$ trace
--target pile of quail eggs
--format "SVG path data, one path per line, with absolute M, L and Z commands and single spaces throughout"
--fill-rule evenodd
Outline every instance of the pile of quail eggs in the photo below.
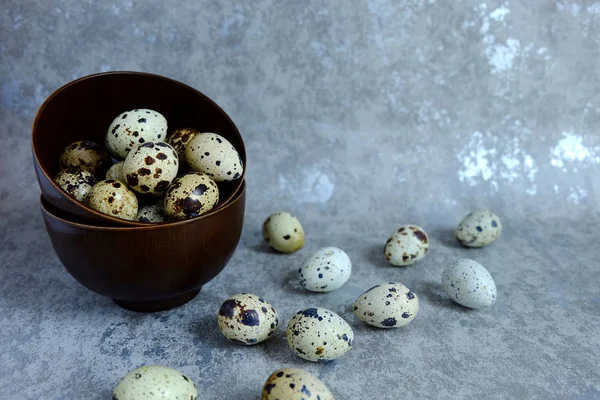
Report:
M 166 117 L 151 109 L 135 109 L 118 114 L 108 128 L 104 147 L 97 143 L 89 141 L 77 141 L 67 146 L 59 158 L 60 171 L 55 178 L 56 183 L 69 195 L 99 212 L 121 219 L 152 223 L 193 218 L 210 211 L 219 201 L 219 190 L 218 183 L 237 180 L 242 176 L 244 166 L 238 152 L 228 140 L 219 134 L 199 131 L 190 127 L 178 128 L 169 133 Z
M 288 322 L 286 332 L 287 342 L 292 352 L 304 360 L 315 362 L 325 362 L 342 357 L 351 349 L 354 341 L 354 333 L 349 323 L 333 311 L 316 306 L 299 310 Z M 226 338 L 241 345 L 250 346 L 266 341 L 276 333 L 280 324 L 279 314 L 271 303 L 259 295 L 248 293 L 239 293 L 231 296 L 222 303 L 217 314 L 218 327 Z M 365 291 L 353 302 L 353 310 L 356 317 L 365 323 L 378 328 L 387 329 L 404 327 L 416 318 L 419 308 L 418 295 L 402 283 L 389 281 L 381 283 Z M 478 309 L 492 306 L 496 299 L 496 286 L 490 273 L 477 261 L 458 258 L 443 270 L 441 280 L 444 290 L 450 299 L 464 307 Z M 151 391 L 165 390 L 174 395 L 160 399 L 188 398 L 196 400 L 197 392 L 193 383 L 181 373 L 164 366 L 145 366 L 132 371 L 124 377 L 114 390 L 114 399 L 121 400 L 146 399 Z M 298 282 L 303 289 L 314 292 L 329 292 L 339 289 L 349 280 L 352 270 L 352 263 L 347 253 L 337 247 L 325 247 L 314 252 L 297 269 Z M 308 399 L 334 400 L 334 396 L 323 382 L 305 370 L 294 368 L 283 368 L 275 371 L 268 377 L 262 389 L 262 400 L 279 399 Z M 383 256 L 392 266 L 408 266 L 424 258 L 429 248 L 429 237 L 419 225 L 402 225 L 392 233 L 384 246 Z M 275 250 L 284 253 L 293 253 L 304 246 L 304 231 L 299 220 L 287 211 L 271 214 L 264 222 L 262 229 L 264 241 Z M 468 214 L 457 226 L 455 236 L 460 243 L 468 247 L 481 247 L 491 244 L 499 237 L 502 227 L 499 217 L 486 209 Z

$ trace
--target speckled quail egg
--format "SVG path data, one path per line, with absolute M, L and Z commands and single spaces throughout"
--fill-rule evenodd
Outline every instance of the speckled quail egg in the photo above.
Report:
M 403 284 L 396 282 L 387 282 L 375 286 L 360 295 L 354 303 L 353 308 L 355 315 L 361 320 L 367 324 L 381 328 L 394 328 L 404 326 L 411 322 L 415 317 L 419 309 L 419 300 L 415 293 Z
M 60 170 L 72 167 L 83 169 L 98 178 L 102 178 L 111 164 L 111 159 L 109 153 L 104 150 L 99 144 L 89 141 L 77 141 L 67 146 L 59 158 Z
M 165 222 L 166 218 L 165 217 L 164 202 L 162 200 L 154 204 L 145 205 L 139 209 L 136 219 L 137 221 L 149 223 L 158 223 Z
M 124 161 L 119 161 L 111 166 L 106 173 L 105 178 L 107 180 L 117 180 L 126 183 L 125 174 L 124 176 L 123 169 Z
M 138 203 L 136 195 L 124 183 L 113 180 L 103 180 L 94 185 L 86 198 L 86 204 L 95 210 L 114 217 L 129 220 L 135 220 L 138 210 Z
M 203 133 L 193 137 L 188 143 L 186 147 L 186 161 L 193 170 L 205 173 L 217 182 L 232 181 L 239 179 L 243 171 L 243 164 L 239 153 L 227 139 L 215 133 Z
M 264 384 L 262 392 L 261 400 L 306 400 L 310 399 L 321 400 L 335 400 L 333 395 L 323 382 L 313 375 L 304 370 L 296 368 L 283 368 L 272 373 Z
M 179 219 L 183 219 L 196 217 L 211 210 L 218 202 L 219 198 L 219 190 L 215 182 L 205 174 L 198 172 L 190 172 L 175 179 L 165 194 L 164 205 L 166 214 L 172 218 Z
M 460 259 L 444 269 L 442 275 L 442 285 L 444 290 L 451 299 L 459 304 L 469 308 L 478 309 L 491 306 L 495 303 L 497 293 L 495 283 L 488 271 L 480 264 L 474 260 L 466 259 Z
M 177 175 L 178 169 L 178 157 L 176 151 L 169 144 L 162 142 L 146 142 L 130 152 L 125 160 L 123 167 L 123 173 L 130 188 L 138 193 L 145 194 L 159 195 L 167 189 Z
M 298 270 L 298 278 L 302 287 L 311 291 L 318 292 L 329 292 L 337 289 L 347 282 L 351 274 L 352 266 L 349 256 L 341 249 L 334 247 L 325 247 L 314 252 L 304 263 Z
M 173 131 L 168 137 L 166 141 L 168 143 L 176 150 L 179 156 L 180 161 L 184 163 L 185 157 L 185 153 L 187 145 L 196 135 L 201 134 L 198 130 L 191 128 L 181 128 Z
M 59 185 L 64 190 L 78 201 L 83 201 L 91 189 L 97 182 L 96 178 L 90 173 L 79 168 L 68 168 L 61 171 L 56 175 L 55 180 Z
M 464 217 L 462 221 L 458 225 L 455 233 L 456 237 L 464 246 L 471 247 L 482 247 L 492 243 L 501 235 L 502 225 L 499 217 L 488 210 L 480 210 L 471 213 Z
M 121 379 L 113 390 L 112 399 L 115 400 L 197 400 L 198 392 L 193 382 L 186 376 L 177 370 L 166 366 L 154 365 L 149 365 L 137 368 L 129 372 Z
M 228 339 L 237 343 L 248 345 L 253 345 L 264 341 L 270 338 L 277 329 L 279 324 L 279 318 L 278 314 L 272 305 L 257 295 L 245 293 L 239 293 L 230 297 L 221 305 L 218 315 L 218 326 L 224 336 Z
M 123 112 L 114 119 L 108 129 L 105 140 L 105 144 L 109 152 L 116 158 L 120 160 L 125 159 L 128 153 L 139 145 L 148 142 L 157 142 L 166 140 L 167 126 L 167 121 L 164 116 L 156 111 L 148 109 L 137 109 L 129 111 Z
M 267 244 L 278 251 L 286 253 L 292 253 L 300 249 L 304 246 L 304 230 L 299 220 L 294 216 L 287 212 L 277 212 L 269 216 L 264 222 L 262 228 L 262 235 Z
M 292 350 L 300 357 L 309 361 L 317 361 L 321 362 L 328 361 L 339 358 L 346 354 L 352 347 L 354 336 L 353 330 L 347 322 L 337 314 L 329 310 L 322 308 L 309 308 L 300 311 L 294 315 L 288 324 L 286 335 L 288 343 Z
M 414 225 L 404 225 L 394 232 L 387 241 L 384 250 L 384 254 L 387 261 L 394 266 L 408 266 L 422 259 L 428 251 L 429 245 L 429 240 L 427 235 L 423 229 Z

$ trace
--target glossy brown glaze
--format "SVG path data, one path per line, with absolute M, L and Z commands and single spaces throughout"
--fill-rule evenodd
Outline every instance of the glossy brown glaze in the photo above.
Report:
M 46 228 L 57 256 L 70 274 L 79 282 L 90 290 L 111 298 L 120 306 L 137 311 L 160 311 L 178 306 L 192 299 L 203 285 L 220 273 L 231 257 L 239 241 L 242 230 L 245 208 L 245 184 L 234 199 L 210 216 L 162 225 L 138 227 L 101 227 L 87 225 L 65 219 L 60 211 L 41 198 L 41 208 Z
M 102 225 L 121 226 L 140 226 L 146 224 L 135 221 L 128 221 L 112 217 L 98 212 L 71 198 L 55 183 L 53 178 L 59 171 L 58 161 L 61 153 L 68 144 L 80 140 L 90 140 L 103 145 L 107 129 L 114 118 L 123 111 L 138 108 L 150 108 L 162 113 L 167 119 L 169 126 L 169 133 L 176 128 L 193 127 L 201 131 L 218 133 L 228 139 L 238 151 L 246 168 L 246 156 L 244 144 L 237 128 L 233 122 L 219 106 L 200 92 L 179 82 L 161 76 L 136 72 L 109 72 L 80 78 L 60 88 L 49 97 L 40 108 L 33 125 L 32 148 L 36 175 L 44 198 L 52 205 L 64 211 L 87 220 L 105 221 Z M 232 199 L 242 184 L 244 177 L 244 173 L 238 181 L 219 183 L 220 201 L 210 213 L 214 212 Z M 97 177 L 100 181 L 104 177 Z

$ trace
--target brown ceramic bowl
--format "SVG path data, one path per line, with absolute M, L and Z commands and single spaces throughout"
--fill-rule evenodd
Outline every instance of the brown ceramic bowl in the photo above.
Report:
M 88 221 L 101 221 L 100 225 L 123 226 L 147 226 L 143 223 L 116 218 L 96 211 L 68 196 L 53 179 L 59 171 L 58 161 L 61 153 L 68 144 L 80 140 L 91 140 L 103 145 L 107 129 L 114 118 L 123 111 L 138 108 L 150 108 L 162 113 L 168 121 L 170 131 L 182 127 L 192 127 L 201 131 L 218 133 L 228 139 L 238 151 L 246 168 L 246 155 L 243 140 L 235 124 L 222 109 L 205 95 L 186 85 L 165 77 L 139 72 L 109 72 L 84 77 L 67 84 L 53 93 L 40 107 L 33 126 L 32 143 L 35 170 L 42 194 L 48 203 L 61 210 Z M 237 181 L 219 184 L 220 201 L 207 215 L 226 205 L 235 195 L 245 179 L 243 174 Z
M 197 295 L 203 285 L 219 274 L 229 261 L 238 243 L 242 230 L 245 208 L 245 184 L 235 198 L 214 213 L 203 218 L 197 218 L 174 223 L 139 227 L 104 227 L 92 226 L 65 219 L 61 211 L 54 207 L 41 196 L 41 208 L 46 228 L 56 254 L 69 273 L 84 286 L 95 292 L 113 299 L 120 306 L 131 310 L 148 312 L 170 309 L 186 303 Z

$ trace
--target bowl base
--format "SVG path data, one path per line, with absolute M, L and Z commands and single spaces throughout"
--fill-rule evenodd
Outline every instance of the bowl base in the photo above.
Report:
M 113 299 L 114 302 L 119 306 L 128 310 L 140 312 L 155 312 L 167 310 L 180 306 L 195 298 L 200 291 L 199 289 L 177 296 L 165 299 L 150 301 L 128 301 Z

